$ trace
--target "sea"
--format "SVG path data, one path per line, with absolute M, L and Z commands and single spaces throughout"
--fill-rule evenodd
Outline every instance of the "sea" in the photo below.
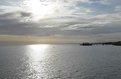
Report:
M 104 46 L 100 45 L 94 46 L 81 46 L 78 44 L 43 44 L 23 45 L 9 45 L 4 44 L 0 45 L 0 79 L 121 79 L 121 47 L 119 46 Z

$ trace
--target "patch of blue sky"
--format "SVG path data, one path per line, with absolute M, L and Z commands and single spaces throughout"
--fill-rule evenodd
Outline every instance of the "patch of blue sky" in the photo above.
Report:
M 113 13 L 116 6 L 116 4 L 111 4 L 107 5 L 109 4 L 106 5 L 98 3 L 90 3 L 92 4 L 86 3 L 78 3 L 77 6 L 81 8 L 82 7 L 89 8 L 94 11 L 92 11 L 93 13 L 93 15 L 102 14 Z

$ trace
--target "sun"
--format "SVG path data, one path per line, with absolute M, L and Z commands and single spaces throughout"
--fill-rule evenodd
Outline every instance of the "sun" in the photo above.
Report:
M 38 18 L 42 19 L 40 18 L 45 18 L 53 15 L 56 14 L 57 6 L 58 6 L 57 2 L 54 2 L 50 0 L 51 1 L 48 1 L 44 0 L 46 1 L 42 0 L 44 1 L 38 0 L 25 0 L 24 3 L 25 6 L 23 6 L 27 8 L 25 9 L 29 11 L 28 12 L 32 13 L 35 18 L 36 16 L 36 20 Z

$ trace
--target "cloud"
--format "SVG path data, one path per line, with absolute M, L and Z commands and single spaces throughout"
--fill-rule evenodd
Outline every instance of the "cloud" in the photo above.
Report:
M 115 7 L 115 11 L 117 12 L 121 12 L 121 5 L 120 7 L 119 5 Z
M 116 26 L 116 23 L 121 21 L 121 15 L 120 17 L 121 13 L 120 12 L 118 13 L 106 14 L 93 16 L 79 17 L 74 17 L 70 19 L 71 18 L 64 18 L 65 21 L 62 23 L 65 24 L 65 27 L 62 28 L 62 30 L 84 30 L 87 29 L 85 30 L 89 29 L 87 30 L 92 29 L 103 27 L 105 27 L 103 26 L 107 27 L 107 25 L 111 25 L 111 24 L 115 23 Z M 55 21 L 54 21 L 54 22 L 59 23 Z M 62 26 L 61 24 L 60 28 Z M 50 20 L 52 21 L 54 20 Z
M 113 0 L 50 0 L 42 1 L 45 2 L 49 1 L 49 3 L 45 4 L 45 3 L 43 4 L 45 8 L 48 4 L 51 6 L 51 8 L 49 8 L 50 11 L 52 7 L 52 9 L 52 11 L 56 13 L 52 14 L 49 14 L 47 13 L 44 18 L 41 18 L 38 12 L 36 17 L 34 14 L 36 11 L 34 13 L 32 12 L 20 1 L 20 5 L 16 6 L 17 3 L 18 5 L 18 2 L 11 2 L 8 1 L 9 4 L 0 4 L 0 9 L 1 13 L 0 14 L 0 34 L 7 34 L 14 35 L 12 34 L 21 35 L 28 35 L 47 36 L 77 36 L 78 38 L 79 34 L 81 36 L 85 35 L 89 36 L 90 35 L 115 33 L 119 32 L 120 34 L 121 30 L 121 12 L 119 3 L 116 0 L 115 5 L 112 5 Z M 99 8 L 105 5 L 108 6 L 107 9 L 110 7 L 112 8 L 106 12 L 105 13 L 103 8 Z M 93 7 L 94 3 L 96 7 Z M 101 11 L 97 12 L 97 9 Z M 50 5 L 50 3 L 53 4 L 55 5 Z M 15 5 L 13 5 L 13 3 L 15 3 Z M 41 9 L 37 9 L 35 10 L 39 10 Z M 34 19 L 37 18 L 37 20 Z M 55 6 L 56 3 L 56 8 Z
M 93 29 L 97 29 L 103 27 L 108 27 L 108 28 L 114 23 L 116 24 L 114 25 L 115 27 L 118 21 L 120 25 L 121 15 L 120 17 L 121 13 L 117 13 L 107 14 L 92 16 L 93 15 L 87 16 L 88 15 L 83 16 L 73 15 L 74 16 L 69 15 L 71 16 L 67 16 L 51 18 L 42 19 L 37 22 L 28 21 L 28 22 L 23 20 L 24 18 L 32 16 L 31 15 L 30 13 L 16 12 L 15 13 L 11 13 L 1 14 L 0 17 L 0 24 L 1 30 L 5 30 L 5 32 L 2 31 L 2 33 L 10 33 L 10 31 L 13 35 L 14 33 L 17 34 L 32 34 L 32 33 L 36 35 L 50 35 L 59 34 L 66 35 L 61 32 L 63 32 L 68 34 L 69 33 L 63 31 L 71 31 L 73 32 L 71 33 L 69 32 L 71 35 L 76 34 L 72 31 L 78 30 L 79 31 L 83 31 L 80 33 L 84 34 L 84 32 L 90 33 L 89 32 L 93 31 Z M 47 33 L 47 31 L 49 28 L 50 30 Z M 100 33 L 100 30 L 96 31 Z M 34 32 L 29 32 L 29 31 L 33 31 Z M 36 29 L 33 28 L 37 28 L 38 29 Z M 77 31 L 75 32 L 79 33 Z M 31 29 L 35 29 L 34 30 L 33 30 Z M 24 21 L 21 21 L 22 20 Z M 56 30 L 58 31 L 55 31 Z M 52 33 L 49 33 L 50 32 Z
M 24 12 L 20 12 L 21 17 L 30 17 L 31 15 L 31 13 Z

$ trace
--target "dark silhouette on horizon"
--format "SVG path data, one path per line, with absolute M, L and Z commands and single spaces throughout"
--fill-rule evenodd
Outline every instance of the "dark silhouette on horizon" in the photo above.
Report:
M 121 46 L 121 41 L 116 41 L 118 42 L 104 42 L 92 43 L 86 42 L 79 44 L 82 46 L 86 46 L 99 45 L 112 45 L 117 46 Z

